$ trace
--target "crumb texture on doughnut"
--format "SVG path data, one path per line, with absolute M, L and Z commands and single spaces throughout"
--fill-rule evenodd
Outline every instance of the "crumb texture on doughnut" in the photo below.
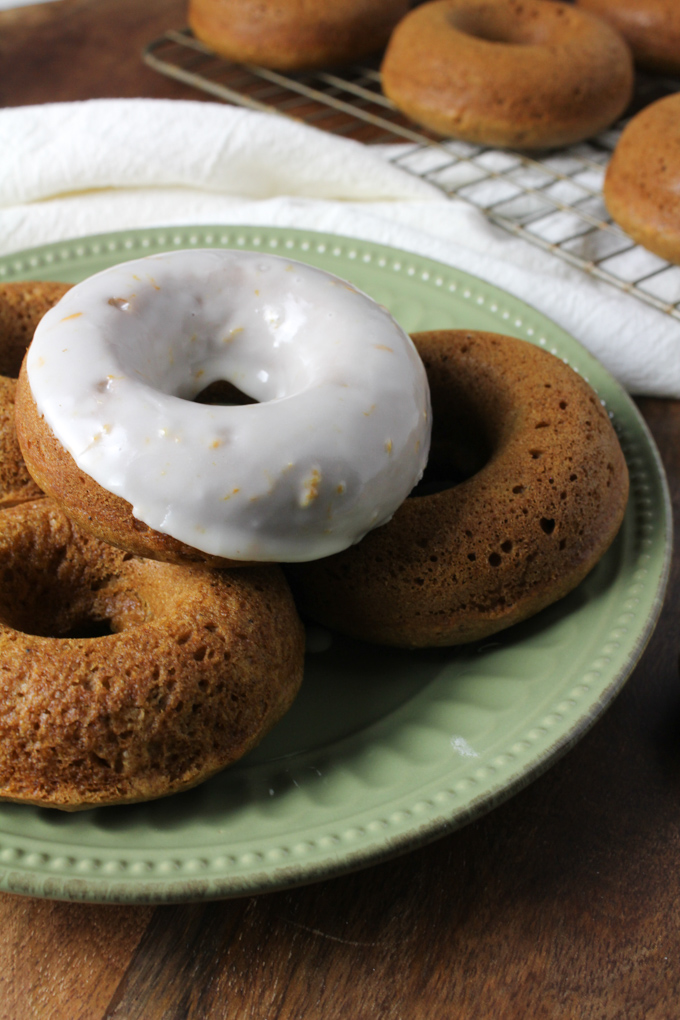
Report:
M 398 25 L 389 42 L 381 68 L 383 91 L 408 117 L 441 135 L 461 138 L 474 143 L 526 149 L 566 145 L 589 137 L 608 126 L 624 111 L 632 95 L 633 71 L 630 50 L 619 34 L 599 19 L 565 4 L 534 0 L 434 0 L 412 10 Z
M 45 499 L 6 510 L 0 517 L 0 743 L 0 798 L 69 810 L 155 798 L 189 787 L 209 777 L 248 751 L 287 710 L 299 687 L 302 678 L 303 632 L 280 568 L 260 567 L 231 573 L 183 568 L 135 558 L 78 531 L 51 500 Z
M 72 284 L 48 281 L 22 281 L 0 283 L 0 375 L 17 378 L 27 348 L 39 322 L 47 311 L 51 309 L 70 288 Z
M 41 318 L 70 288 L 70 284 L 36 281 L 0 283 L 0 509 L 41 497 L 43 493 L 29 474 L 20 451 L 15 429 L 15 407 L 16 381 L 26 349 Z
M 312 0 L 189 0 L 188 20 L 195 36 L 220 55 L 236 62 L 258 64 L 265 67 L 291 71 L 344 63 L 364 57 L 383 48 L 393 28 L 408 10 L 408 0 L 333 0 L 332 4 Z
M 30 475 L 23 459 L 16 434 L 15 413 L 16 380 L 0 375 L 0 509 L 4 509 L 22 502 L 43 497 L 43 492 Z
M 412 336 L 428 372 L 433 402 L 433 443 L 428 474 L 445 479 L 461 467 L 472 475 L 457 485 L 407 499 L 390 522 L 344 553 L 311 564 L 295 565 L 288 569 L 301 611 L 322 624 L 357 638 L 391 645 L 420 647 L 463 643 L 483 638 L 522 620 L 567 594 L 583 579 L 612 542 L 623 519 L 628 493 L 628 474 L 622 451 L 606 411 L 585 381 L 561 360 L 526 342 L 495 334 L 437 330 Z
M 680 74 L 680 3 L 676 0 L 576 0 L 578 6 L 602 18 L 620 33 L 631 47 L 636 63 L 642 68 L 661 73 Z
M 674 93 L 646 107 L 629 122 L 619 139 L 605 176 L 604 193 L 605 204 L 615 221 L 638 243 L 663 258 L 680 264 L 680 93 Z

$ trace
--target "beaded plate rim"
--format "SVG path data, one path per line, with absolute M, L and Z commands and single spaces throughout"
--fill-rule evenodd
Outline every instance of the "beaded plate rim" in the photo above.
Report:
M 57 899 L 128 903 L 175 902 L 222 898 L 275 890 L 327 878 L 378 862 L 424 844 L 480 816 L 533 780 L 583 736 L 623 686 L 643 651 L 658 619 L 670 568 L 672 528 L 670 498 L 663 468 L 651 435 L 633 402 L 590 353 L 546 316 L 494 285 L 444 264 L 401 250 L 342 236 L 297 229 L 239 225 L 210 225 L 139 229 L 78 238 L 11 254 L 0 259 L 0 281 L 47 278 L 71 274 L 94 259 L 108 264 L 179 247 L 228 247 L 266 250 L 319 264 L 343 276 L 361 275 L 362 265 L 416 281 L 426 295 L 428 288 L 450 293 L 494 316 L 499 332 L 511 333 L 550 350 L 582 374 L 598 391 L 618 430 L 631 475 L 631 507 L 641 551 L 627 589 L 615 643 L 610 636 L 568 696 L 532 721 L 521 739 L 474 764 L 454 783 L 433 782 L 394 797 L 382 812 L 355 810 L 322 833 L 292 830 L 286 846 L 275 838 L 238 852 L 227 848 L 213 857 L 194 848 L 152 856 L 132 846 L 108 857 L 78 852 L 65 841 L 50 843 L 4 832 L 0 804 L 0 890 Z M 625 647 L 608 656 L 605 651 L 622 641 Z

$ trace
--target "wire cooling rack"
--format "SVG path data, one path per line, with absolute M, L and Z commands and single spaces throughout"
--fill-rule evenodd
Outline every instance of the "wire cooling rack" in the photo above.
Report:
M 447 196 L 460 198 L 482 210 L 490 221 L 549 253 L 673 316 L 680 320 L 680 266 L 672 265 L 636 244 L 610 219 L 601 197 L 605 169 L 625 121 L 587 142 L 538 155 L 493 149 L 452 140 L 442 141 L 407 120 L 381 92 L 378 63 L 290 75 L 250 65 L 236 65 L 216 56 L 187 30 L 169 31 L 148 45 L 143 60 L 155 70 L 230 103 L 288 116 L 338 135 L 348 135 L 367 144 L 391 146 L 384 153 L 391 162 L 439 187 Z M 659 97 L 680 89 L 680 82 L 667 78 L 638 76 L 634 103 L 628 116 Z

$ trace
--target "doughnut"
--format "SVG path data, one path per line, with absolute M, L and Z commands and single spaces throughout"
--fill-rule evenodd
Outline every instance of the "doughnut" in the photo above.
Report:
M 434 426 L 431 458 L 423 483 L 433 476 L 437 491 L 409 496 L 388 524 L 370 533 L 360 544 L 333 557 L 288 568 L 299 610 L 323 625 L 358 639 L 398 646 L 418 647 L 450 645 L 480 640 L 526 618 L 567 594 L 582 580 L 609 546 L 621 525 L 629 489 L 626 465 L 609 417 L 587 382 L 560 359 L 524 341 L 495 334 L 452 330 L 414 334 L 414 340 L 424 362 L 431 387 Z M 452 471 L 463 469 L 466 479 L 452 486 Z
M 680 74 L 680 5 L 677 0 L 576 0 L 578 6 L 592 13 L 607 22 L 623 36 L 631 48 L 636 64 L 644 69 L 674 75 Z
M 228 572 L 184 567 L 133 557 L 78 530 L 49 498 L 7 509 L 0 517 L 0 656 L 0 799 L 70 810 L 157 798 L 199 783 L 243 755 L 275 724 L 292 702 L 302 679 L 304 633 L 279 566 L 260 566 Z
M 270 68 L 287 71 L 315 68 L 358 60 L 384 47 L 393 28 L 408 10 L 410 0 L 336 0 L 332 3 L 314 2 L 307 0 L 189 0 L 188 20 L 194 35 L 222 57 L 241 63 L 251 63 Z
M 605 176 L 604 201 L 611 216 L 635 241 L 666 260 L 680 264 L 680 93 L 675 93 L 657 101 L 641 111 L 626 126 L 617 144 Z
M 614 121 L 625 109 L 632 95 L 633 73 L 631 53 L 622 38 L 607 24 L 579 9 L 543 0 L 436 0 L 413 9 L 398 25 L 389 42 L 381 69 L 383 91 L 403 113 L 436 133 L 486 145 L 527 149 L 566 145 L 596 134 Z
M 430 421 L 428 381 L 414 346 L 389 313 L 351 285 L 323 271 L 266 253 L 220 250 L 174 251 L 116 266 L 74 287 L 41 321 L 22 368 L 17 394 L 17 433 L 32 478 L 83 528 L 133 553 L 172 561 L 224 566 L 247 562 L 300 561 L 338 552 L 390 518 L 422 474 L 429 449 Z M 201 389 L 222 378 L 258 402 L 239 406 L 204 406 L 191 401 Z
M 15 425 L 15 407 L 16 379 L 26 350 L 40 318 L 69 289 L 70 285 L 51 282 L 15 282 L 0 284 L 0 510 L 24 501 L 40 498 L 43 494 L 28 472 L 18 444 Z

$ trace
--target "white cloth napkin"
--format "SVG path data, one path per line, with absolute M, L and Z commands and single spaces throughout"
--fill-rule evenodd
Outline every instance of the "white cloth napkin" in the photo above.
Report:
M 460 200 L 450 200 L 436 188 L 386 161 L 384 152 L 278 117 L 213 103 L 141 100 L 100 100 L 0 110 L 0 254 L 87 234 L 149 226 L 219 223 L 288 226 L 332 232 L 398 247 L 445 262 L 485 279 L 527 301 L 582 341 L 632 393 L 680 398 L 680 323 L 489 224 L 483 214 Z

